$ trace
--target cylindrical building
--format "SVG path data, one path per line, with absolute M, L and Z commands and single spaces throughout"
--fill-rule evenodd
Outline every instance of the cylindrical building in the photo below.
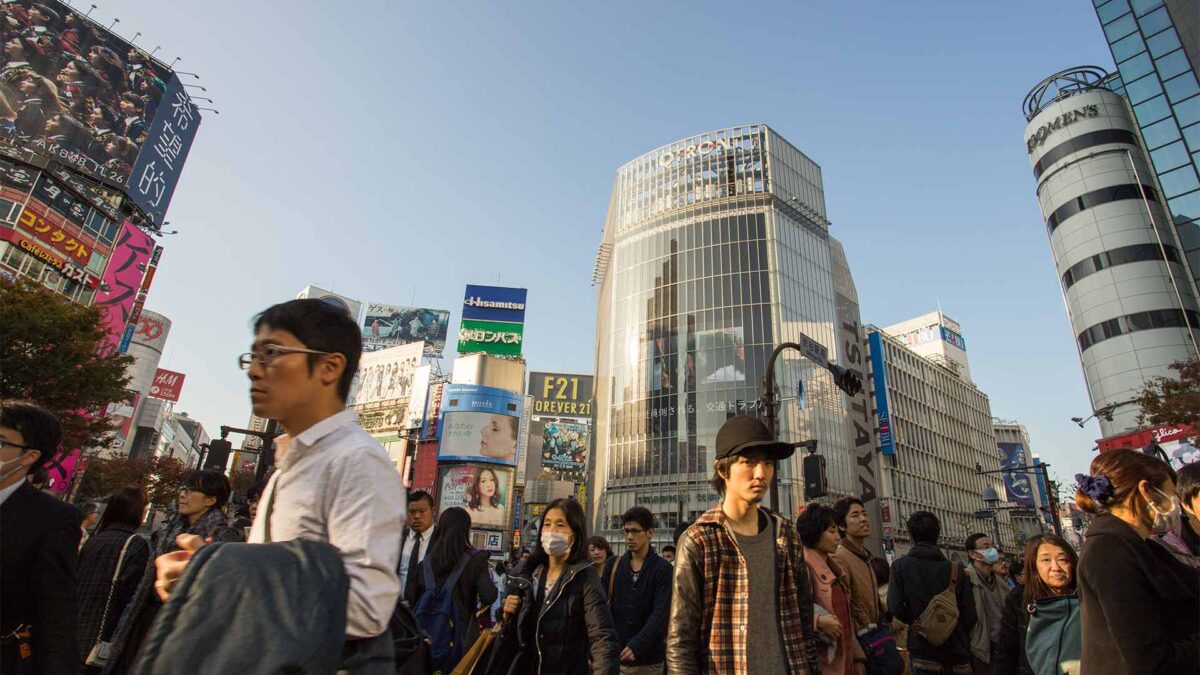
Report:
M 1099 68 L 1085 67 L 1057 73 L 1036 86 L 1026 99 L 1026 146 L 1037 183 L 1037 193 L 1095 416 L 1099 419 L 1103 436 L 1108 437 L 1138 429 L 1136 397 L 1150 378 L 1170 375 L 1169 364 L 1195 357 L 1200 315 L 1185 262 L 1126 99 L 1109 88 L 1115 81 Z
M 656 543 L 669 542 L 674 526 L 693 521 L 719 499 L 708 483 L 713 471 L 716 432 L 728 418 L 738 414 L 761 415 L 759 388 L 774 344 L 799 341 L 802 333 L 828 348 L 829 360 L 861 369 L 857 317 L 840 317 L 834 275 L 840 249 L 828 234 L 820 167 L 764 124 L 729 128 L 683 139 L 642 155 L 618 169 L 594 279 L 600 287 L 598 303 L 594 443 L 590 508 L 599 532 L 620 542 L 621 514 L 635 504 L 648 507 L 657 517 Z M 848 402 L 826 370 L 790 350 L 781 357 L 776 380 L 785 399 L 780 412 L 780 438 L 791 441 L 816 439 L 827 460 L 830 492 L 859 494 L 854 447 L 848 437 Z M 804 500 L 799 454 L 781 467 L 780 510 L 790 516 Z M 850 327 L 850 340 L 837 339 L 842 323 Z M 855 344 L 852 364 L 841 346 Z

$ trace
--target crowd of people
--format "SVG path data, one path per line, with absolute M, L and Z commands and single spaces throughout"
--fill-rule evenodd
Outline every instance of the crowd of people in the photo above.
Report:
M 77 158 L 76 164 L 123 179 L 129 175 L 167 85 L 159 68 L 144 52 L 110 35 L 73 11 L 59 11 L 46 4 L 21 0 L 0 4 L 0 20 L 4 27 L 4 63 L 0 73 L 0 139 L 7 138 L 26 144 L 56 148 Z
M 906 524 L 913 547 L 891 565 L 870 553 L 871 522 L 864 502 L 854 497 L 807 505 L 791 520 L 761 506 L 779 463 L 795 451 L 753 416 L 732 416 L 717 433 L 712 484 L 720 500 L 694 522 L 675 530 L 673 546 L 654 547 L 655 518 L 637 505 L 621 516 L 626 549 L 618 556 L 603 537 L 589 536 L 584 509 L 572 498 L 554 500 L 542 513 L 535 542 L 498 564 L 471 543 L 472 515 L 458 505 L 439 510 L 431 494 L 406 492 L 383 448 L 360 427 L 344 404 L 362 351 L 360 330 L 342 311 L 317 300 L 295 300 L 270 307 L 255 319 L 253 348 L 239 360 L 248 373 L 254 413 L 281 423 L 275 470 L 242 512 L 230 513 L 230 483 L 219 470 L 195 471 L 185 479 L 171 517 L 146 537 L 147 495 L 135 485 L 109 495 L 103 508 L 78 508 L 39 491 L 27 478 L 59 449 L 62 431 L 55 415 L 29 402 L 0 402 L 0 639 L 0 673 L 263 672 L 586 674 L 694 673 L 848 675 L 919 673 L 1193 673 L 1200 669 L 1200 463 L 1177 470 L 1156 457 L 1132 449 L 1103 452 L 1077 480 L 1077 505 L 1094 516 L 1080 554 L 1055 534 L 1036 536 L 1013 558 L 982 532 L 966 537 L 967 566 L 946 558 L 939 519 L 926 510 L 911 514 Z

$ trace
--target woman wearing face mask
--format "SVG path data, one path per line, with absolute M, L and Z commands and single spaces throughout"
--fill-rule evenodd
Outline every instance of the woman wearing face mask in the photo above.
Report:
M 1005 606 L 995 663 L 997 675 L 1040 675 L 1044 673 L 1078 672 L 1080 646 L 1079 602 L 1075 594 L 1077 557 L 1075 552 L 1065 540 L 1053 534 L 1034 536 L 1026 543 L 1024 572 L 1027 584 L 1012 591 Z
M 543 516 L 539 534 L 539 545 L 510 581 L 510 594 L 505 600 L 503 611 L 509 626 L 494 654 L 504 654 L 506 664 L 493 659 L 488 673 L 555 675 L 617 674 L 619 670 L 617 635 L 599 577 L 587 555 L 585 515 L 579 503 L 572 499 L 557 499 L 548 505 Z
M 1079 587 L 1083 633 L 1082 672 L 1092 674 L 1194 673 L 1200 663 L 1200 574 L 1177 560 L 1167 548 L 1149 539 L 1174 529 L 1180 517 L 1180 506 L 1175 494 L 1175 473 L 1165 462 L 1134 450 L 1123 449 L 1104 452 L 1092 461 L 1089 475 L 1077 474 L 1076 504 L 1096 517 L 1088 528 L 1079 565 Z

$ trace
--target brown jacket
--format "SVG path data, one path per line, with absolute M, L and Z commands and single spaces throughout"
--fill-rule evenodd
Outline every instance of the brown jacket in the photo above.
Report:
M 878 584 L 869 563 L 869 553 L 858 548 L 848 540 L 844 539 L 832 557 L 839 564 L 849 577 L 849 584 L 851 589 L 850 610 L 855 633 L 871 624 L 880 623 L 881 608 L 878 596 Z

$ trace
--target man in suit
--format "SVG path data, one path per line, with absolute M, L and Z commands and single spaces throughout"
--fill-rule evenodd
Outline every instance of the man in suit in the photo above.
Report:
M 426 492 L 419 490 L 408 494 L 408 522 L 402 533 L 401 540 L 401 556 L 398 567 L 402 591 L 401 598 L 405 598 L 403 591 L 413 573 L 419 574 L 419 565 L 429 550 L 434 534 L 436 524 L 432 497 Z
M 35 405 L 18 401 L 1 401 L 0 406 L 0 607 L 0 672 L 29 672 L 53 675 L 78 673 L 82 668 L 76 640 L 77 595 L 76 582 L 77 551 L 81 535 L 82 513 L 75 507 L 39 491 L 25 479 L 30 472 L 57 454 L 62 437 L 61 424 L 55 415 Z M 30 670 L 18 670 L 31 665 Z

